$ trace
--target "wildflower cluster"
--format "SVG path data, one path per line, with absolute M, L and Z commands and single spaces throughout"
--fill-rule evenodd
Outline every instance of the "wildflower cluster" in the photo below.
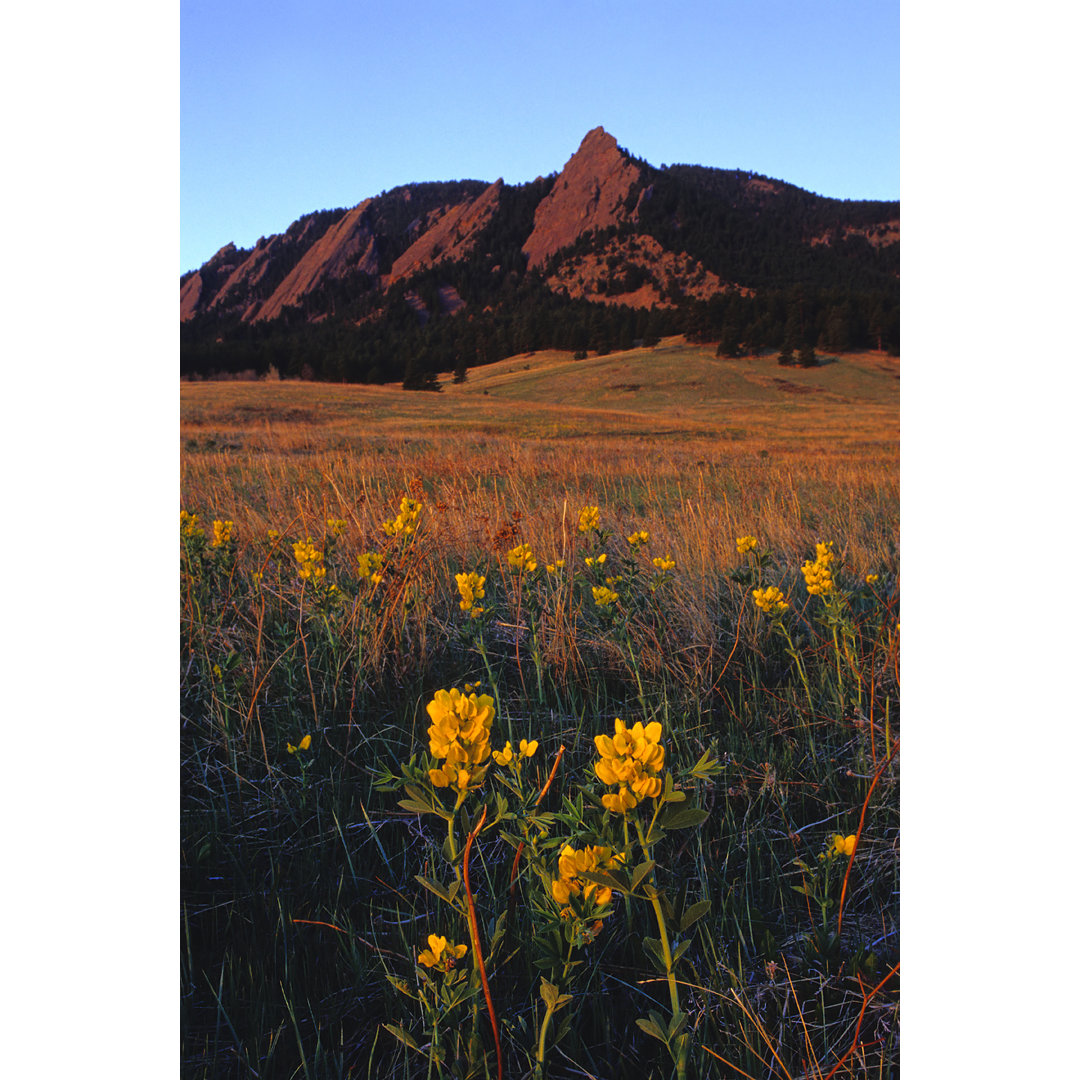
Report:
M 613 605 L 619 600 L 619 594 L 606 586 L 592 586 L 592 592 L 593 598 L 598 607 L 605 608 Z
M 477 618 L 483 614 L 484 608 L 478 605 L 477 601 L 484 598 L 485 594 L 484 585 L 486 578 L 474 572 L 457 574 L 455 578 L 461 598 L 459 605 L 462 611 L 467 612 L 471 618 Z
M 536 570 L 538 564 L 528 543 L 523 543 L 507 552 L 507 559 L 511 567 L 517 570 L 531 572 Z
M 736 538 L 736 549 L 738 554 L 746 554 L 755 549 L 758 544 L 757 538 L 751 535 Z
M 665 557 L 657 557 L 652 560 L 653 566 L 662 573 L 674 570 L 675 566 L 675 562 L 669 555 Z
M 599 735 L 594 738 L 601 759 L 593 765 L 597 776 L 606 785 L 619 787 L 617 792 L 604 795 L 601 800 L 605 808 L 614 813 L 626 813 L 647 797 L 658 798 L 663 790 L 659 776 L 664 764 L 664 750 L 659 744 L 663 727 L 656 720 L 644 726 L 639 720 L 629 730 L 621 719 L 615 718 L 615 736 Z
M 468 946 L 464 944 L 457 945 L 448 942 L 447 938 L 430 933 L 427 939 L 429 947 L 418 954 L 418 962 L 428 968 L 437 968 L 443 971 L 450 971 L 454 966 L 455 962 L 463 957 L 468 950 Z
M 403 496 L 400 503 L 400 509 L 396 518 L 385 522 L 382 527 L 387 536 L 410 535 L 415 532 L 418 519 L 423 506 L 422 502 L 407 496 Z
M 366 552 L 357 556 L 359 576 L 366 580 L 370 580 L 373 585 L 378 585 L 383 578 L 384 558 L 382 554 Z
M 327 518 L 326 524 L 329 535 L 334 538 L 339 538 L 345 531 L 347 523 L 344 519 Z
M 317 583 L 325 577 L 326 569 L 323 563 L 323 553 L 316 548 L 310 537 L 303 541 L 298 541 L 293 544 L 294 557 L 298 565 L 298 576 L 305 581 L 313 578 Z
M 557 559 L 551 564 L 546 564 L 546 570 L 549 574 L 553 574 L 564 568 L 566 564 L 564 559 Z
M 482 780 L 484 763 L 490 755 L 490 732 L 494 711 L 494 699 L 488 695 L 471 694 L 467 697 L 455 688 L 449 691 L 439 690 L 426 708 L 432 723 L 428 730 L 430 751 L 435 760 L 444 762 L 441 766 L 429 770 L 429 778 L 435 787 L 455 787 L 462 796 L 472 783 Z
M 578 531 L 585 534 L 599 529 L 599 508 L 596 506 L 586 506 L 579 511 Z
M 805 580 L 807 591 L 810 595 L 822 595 L 832 591 L 834 584 L 830 567 L 835 557 L 832 549 L 833 543 L 829 541 L 816 543 L 816 557 L 813 562 L 805 561 L 802 567 L 802 572 Z
M 578 876 L 582 873 L 595 873 L 617 867 L 625 860 L 619 856 L 612 856 L 611 847 L 587 846 L 577 850 L 566 844 L 561 851 L 558 863 L 559 877 L 551 882 L 551 894 L 556 903 L 564 907 L 561 912 L 562 918 L 573 918 L 575 912 L 568 906 L 571 896 L 580 896 L 587 901 L 591 899 L 596 906 L 602 907 L 611 903 L 613 888 L 590 881 L 584 881 Z
M 211 546 L 216 548 L 228 546 L 232 536 L 233 524 L 231 520 L 225 521 L 215 520 L 213 523 L 213 533 Z
M 193 540 L 201 540 L 205 538 L 205 530 L 197 524 L 199 520 L 197 515 L 193 515 L 181 509 L 180 516 L 181 535 L 186 539 Z
M 787 610 L 790 606 L 786 600 L 782 591 L 777 587 L 771 585 L 764 589 L 759 588 L 752 591 L 752 595 L 756 605 L 763 611 L 768 614 Z
M 638 530 L 627 536 L 627 541 L 632 550 L 636 550 L 639 547 L 648 544 L 650 537 L 648 532 L 644 530 Z
M 311 745 L 312 739 L 311 734 L 306 734 L 295 747 L 292 743 L 286 743 L 286 749 L 289 755 L 295 754 L 298 750 L 305 751 L 309 749 Z

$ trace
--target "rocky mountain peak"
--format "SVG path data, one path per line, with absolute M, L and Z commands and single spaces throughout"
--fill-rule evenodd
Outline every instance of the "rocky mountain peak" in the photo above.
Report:
M 614 137 L 598 126 L 586 134 L 578 149 L 560 172 L 550 193 L 537 207 L 533 231 L 523 246 L 531 267 L 543 264 L 558 250 L 572 243 L 583 233 L 636 219 L 636 209 L 630 198 L 632 188 L 640 177 L 640 171 L 619 148 Z

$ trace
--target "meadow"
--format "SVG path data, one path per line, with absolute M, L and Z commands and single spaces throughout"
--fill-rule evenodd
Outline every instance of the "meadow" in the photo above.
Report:
M 896 1077 L 899 1067 L 899 359 L 874 354 L 836 357 L 811 370 L 778 367 L 774 358 L 723 359 L 678 337 L 653 348 L 579 360 L 549 351 L 493 363 L 435 395 L 382 387 L 265 381 L 180 384 L 181 1073 L 187 1077 Z

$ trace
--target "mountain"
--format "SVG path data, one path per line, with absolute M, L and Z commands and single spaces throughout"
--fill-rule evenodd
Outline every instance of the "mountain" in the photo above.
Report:
M 828 349 L 899 348 L 899 202 L 835 201 L 750 172 L 684 165 L 656 168 L 624 151 L 601 126 L 589 132 L 560 172 L 517 186 L 473 180 L 410 184 L 366 199 L 353 208 L 317 211 L 245 251 L 229 244 L 180 281 L 182 375 L 275 368 L 287 375 L 431 386 L 435 372 L 455 369 L 461 378 L 469 367 L 545 347 L 604 351 L 680 331 L 697 340 L 719 340 L 725 352 L 814 345 Z

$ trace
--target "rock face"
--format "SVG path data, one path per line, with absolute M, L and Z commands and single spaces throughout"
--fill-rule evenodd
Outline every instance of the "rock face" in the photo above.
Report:
M 351 210 L 313 245 L 252 317 L 259 321 L 273 318 L 281 314 L 285 307 L 296 304 L 326 279 L 340 278 L 348 272 L 358 270 L 373 276 L 378 275 L 378 257 L 374 235 L 365 219 L 365 215 L 373 200 L 368 199 Z
M 589 132 L 559 175 L 551 192 L 536 208 L 533 231 L 521 248 L 528 257 L 529 267 L 541 266 L 557 251 L 575 241 L 582 233 L 636 219 L 636 205 L 627 205 L 634 184 L 640 179 L 640 171 L 618 147 L 616 140 L 600 126 Z
M 501 177 L 476 198 L 446 209 L 434 224 L 425 231 L 393 264 L 387 285 L 408 277 L 420 270 L 446 260 L 462 258 L 471 251 L 477 236 L 488 223 L 497 207 L 503 183 Z

